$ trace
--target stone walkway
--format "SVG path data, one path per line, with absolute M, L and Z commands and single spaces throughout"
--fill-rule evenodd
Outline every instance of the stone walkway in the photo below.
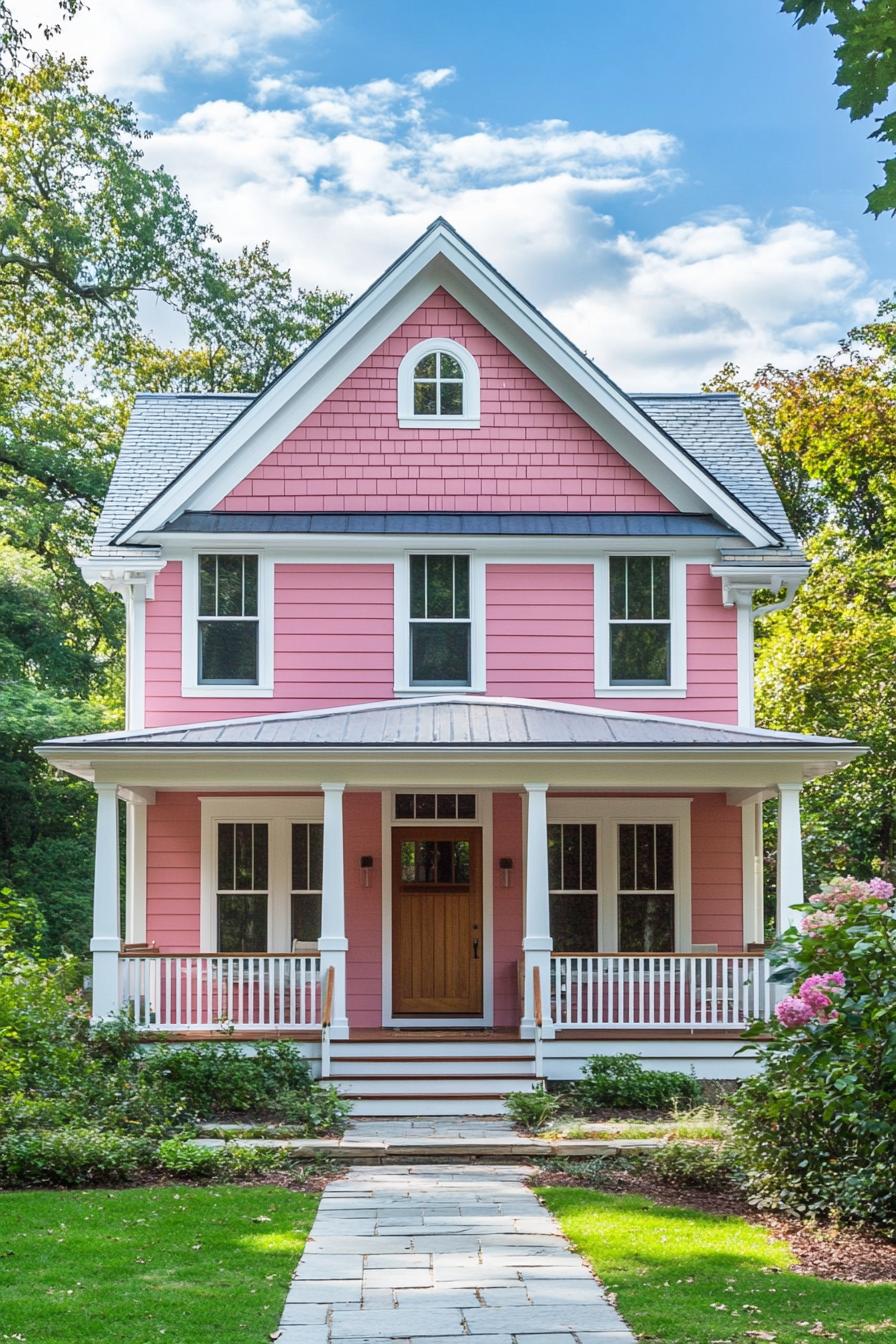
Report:
M 527 1138 L 516 1132 L 508 1118 L 500 1117 L 489 1117 L 435 1115 L 416 1117 L 349 1117 L 345 1135 L 347 1140 L 371 1141 L 386 1140 L 436 1140 L 490 1144 L 527 1142 Z
M 484 1336 L 482 1344 L 634 1344 L 633 1337 L 580 1257 L 570 1249 L 554 1220 L 522 1182 L 529 1168 L 515 1166 L 413 1165 L 357 1169 L 328 1185 L 288 1294 L 277 1344 L 371 1344 L 397 1340 L 405 1344 L 457 1344 L 458 1336 Z

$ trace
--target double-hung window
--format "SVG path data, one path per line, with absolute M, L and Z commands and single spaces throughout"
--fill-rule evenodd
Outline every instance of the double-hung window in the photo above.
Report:
M 644 686 L 670 686 L 672 679 L 672 631 L 670 577 L 670 560 L 668 556 L 610 556 L 609 561 L 609 683 L 611 687 Z
M 219 952 L 236 954 L 265 953 L 268 948 L 269 866 L 269 827 L 265 822 L 220 821 L 217 826 L 216 882 L 217 894 L 217 947 Z
M 320 936 L 321 920 L 323 828 L 322 823 L 302 822 L 291 825 L 291 946 L 296 950 L 315 947 Z
M 550 909 L 550 925 L 554 951 L 567 953 L 596 951 L 598 947 L 597 838 L 597 825 L 588 823 L 559 823 L 548 825 L 548 866 Z
M 198 685 L 259 685 L 259 590 L 258 557 L 254 555 L 208 554 L 198 556 Z
M 674 829 L 671 823 L 639 823 L 620 823 L 618 830 L 618 946 L 619 952 L 672 953 L 675 948 L 675 922 Z
M 409 567 L 409 653 L 410 671 L 409 682 L 412 687 L 466 687 L 471 685 L 472 635 L 470 577 L 470 557 L 462 555 L 411 555 Z

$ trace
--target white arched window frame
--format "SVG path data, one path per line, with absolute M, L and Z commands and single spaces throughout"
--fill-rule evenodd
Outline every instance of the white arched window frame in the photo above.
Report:
M 399 365 L 397 393 L 399 427 L 404 428 L 480 428 L 480 384 L 478 364 L 468 350 L 457 342 L 443 338 L 431 338 L 418 343 L 407 352 Z M 463 372 L 463 414 L 429 415 L 414 414 L 414 373 L 419 363 L 426 355 L 440 352 L 449 355 L 458 362 Z

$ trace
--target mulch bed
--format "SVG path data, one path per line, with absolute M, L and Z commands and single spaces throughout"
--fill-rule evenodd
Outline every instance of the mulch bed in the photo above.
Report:
M 757 1210 L 736 1190 L 706 1190 L 671 1183 L 646 1173 L 610 1167 L 597 1178 L 540 1168 L 529 1179 L 529 1184 L 590 1188 L 610 1193 L 642 1195 L 657 1203 L 717 1214 L 739 1216 L 766 1228 L 777 1238 L 787 1243 L 794 1256 L 793 1272 L 850 1283 L 896 1282 L 896 1243 L 866 1231 L 828 1227 L 810 1227 L 794 1219 Z

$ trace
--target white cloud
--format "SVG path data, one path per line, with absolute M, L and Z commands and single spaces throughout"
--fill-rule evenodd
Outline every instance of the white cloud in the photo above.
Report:
M 89 0 L 89 5 L 64 25 L 57 43 L 68 55 L 85 55 L 94 73 L 94 83 L 102 90 L 118 94 L 160 93 L 166 86 L 166 73 L 176 66 L 192 65 L 208 71 L 222 71 L 262 54 L 284 40 L 302 38 L 319 26 L 310 6 L 297 0 L 185 0 Z M 52 0 L 14 0 L 15 12 L 34 28 L 52 11 Z
M 612 213 L 620 198 L 649 200 L 678 182 L 676 138 L 655 128 L 613 135 L 552 120 L 514 128 L 481 125 L 468 133 L 448 134 L 430 112 L 429 93 L 454 72 L 427 72 L 402 80 L 380 79 L 346 89 L 284 80 L 254 107 L 236 100 L 209 101 L 184 114 L 150 141 L 149 151 L 178 173 L 201 212 L 224 232 L 225 245 L 233 249 L 266 236 L 300 282 L 360 291 L 439 214 L 443 214 L 564 330 L 624 385 L 636 388 L 695 387 L 729 358 L 749 370 L 769 360 L 795 365 L 832 346 L 844 330 L 868 312 L 870 282 L 854 242 L 802 211 L 773 221 L 757 221 L 737 209 L 679 223 L 646 237 L 617 228 Z

